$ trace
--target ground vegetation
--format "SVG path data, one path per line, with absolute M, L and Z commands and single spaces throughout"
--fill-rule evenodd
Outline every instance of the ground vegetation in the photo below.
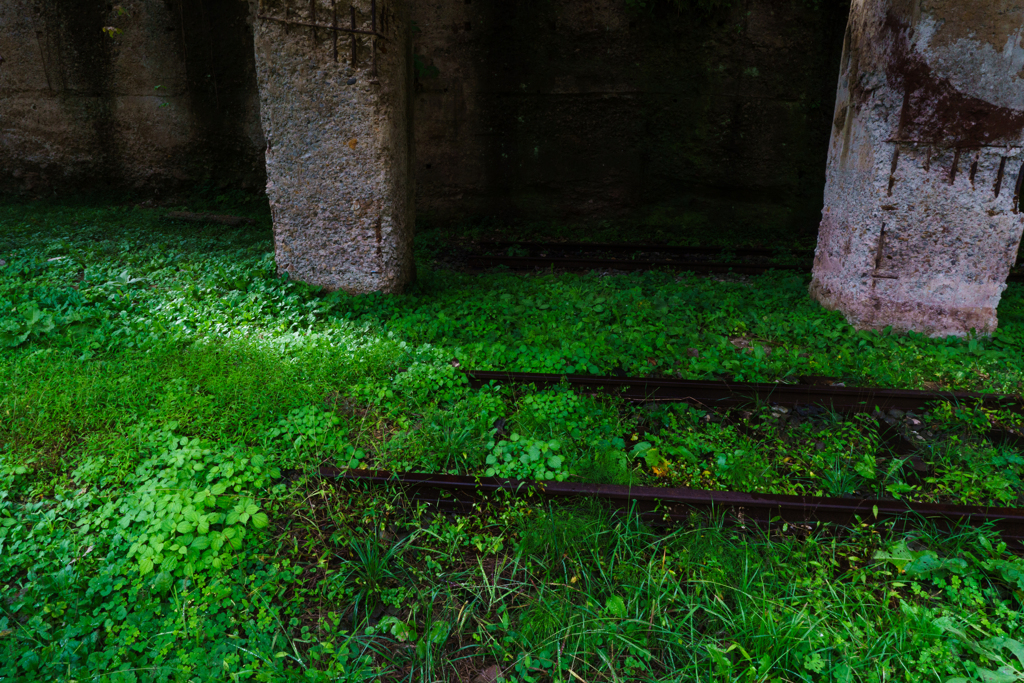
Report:
M 807 278 L 789 273 L 709 278 L 677 273 L 467 274 L 433 267 L 442 240 L 422 238 L 416 288 L 393 297 L 324 292 L 276 273 L 265 206 L 226 196 L 210 199 L 211 208 L 250 215 L 256 229 L 167 221 L 167 207 L 30 202 L 0 208 L 0 679 L 88 681 L 496 681 L 518 681 L 1008 681 L 1024 679 L 1023 560 L 987 529 L 939 531 L 922 522 L 900 530 L 864 521 L 850 529 L 779 526 L 768 532 L 698 515 L 686 524 L 655 526 L 594 506 L 552 507 L 528 498 L 490 500 L 468 514 L 442 515 L 394 491 L 336 487 L 313 476 L 320 465 L 515 477 L 1019 505 L 1024 464 L 1018 444 L 990 436 L 1020 433 L 1019 418 L 1007 411 L 941 403 L 915 413 L 854 416 L 765 405 L 727 411 L 681 406 L 639 407 L 554 387 L 468 386 L 463 369 L 485 369 L 789 382 L 811 374 L 850 384 L 1019 392 L 1024 375 L 1024 289 L 1011 284 L 1000 307 L 1001 329 L 991 338 L 943 339 L 856 330 L 807 299 Z M 916 445 L 910 453 L 891 452 L 880 435 L 885 424 Z

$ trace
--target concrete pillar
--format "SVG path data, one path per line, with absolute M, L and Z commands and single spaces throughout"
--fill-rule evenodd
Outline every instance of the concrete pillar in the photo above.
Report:
M 412 83 L 410 30 L 406 0 L 349 0 L 332 4 L 331 0 L 259 0 L 255 13 L 254 38 L 262 123 L 266 141 L 267 191 L 273 215 L 276 257 L 279 271 L 286 271 L 297 280 L 353 293 L 401 291 L 414 277 L 412 242 L 414 224 L 410 93 Z M 334 27 L 351 30 L 353 23 L 358 33 L 335 32 Z
M 811 293 L 824 306 L 841 311 L 857 328 L 912 330 L 936 336 L 990 333 L 997 327 L 996 309 L 1020 241 L 1024 215 L 1019 213 L 1024 141 L 1024 4 L 1018 0 L 853 0 L 838 89 L 826 187 Z

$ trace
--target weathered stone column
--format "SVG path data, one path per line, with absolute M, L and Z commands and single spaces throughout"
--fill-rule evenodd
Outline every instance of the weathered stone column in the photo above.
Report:
M 822 223 L 820 227 L 811 294 L 825 306 L 842 311 L 854 326 L 918 331 L 935 336 L 991 333 L 997 326 L 996 309 L 1020 241 L 1024 216 L 1019 212 L 1024 140 L 1024 4 L 1018 0 L 854 0 L 847 33 L 835 111 Z
M 415 277 L 412 250 L 414 218 L 411 160 L 411 45 L 406 0 L 355 0 L 334 4 L 329 0 L 259 0 L 254 24 L 255 48 L 262 123 L 266 141 L 267 190 L 273 215 L 277 268 L 304 282 L 355 293 L 374 291 L 398 292 Z M 355 33 L 334 30 L 335 26 L 360 31 Z

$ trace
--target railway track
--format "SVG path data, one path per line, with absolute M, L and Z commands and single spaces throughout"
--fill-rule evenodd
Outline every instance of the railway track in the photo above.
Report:
M 1018 396 L 972 392 L 948 392 L 856 387 L 824 386 L 812 384 L 758 383 L 647 378 L 480 371 L 467 371 L 467 376 L 471 385 L 478 387 L 491 382 L 549 387 L 565 383 L 579 391 L 604 393 L 617 396 L 632 402 L 687 402 L 709 407 L 734 407 L 759 403 L 787 406 L 815 405 L 842 412 L 872 412 L 876 410 L 919 410 L 936 401 L 960 403 L 978 403 L 990 407 L 1004 407 L 1024 414 L 1024 401 Z
M 979 405 L 991 409 L 1000 408 L 1024 415 L 1024 400 L 1021 396 L 975 392 L 954 392 L 907 390 L 813 384 L 755 383 L 570 375 L 530 373 L 467 371 L 470 385 L 478 388 L 492 382 L 523 386 L 550 387 L 564 383 L 576 390 L 585 393 L 601 393 L 639 404 L 650 403 L 684 402 L 711 410 L 768 405 L 795 409 L 812 406 L 843 413 L 873 413 L 882 443 L 898 455 L 910 455 L 920 447 L 886 421 L 885 414 L 891 410 L 920 411 L 937 402 L 949 402 L 959 405 Z M 984 434 L 991 443 L 1009 443 L 1024 450 L 1024 436 L 1006 430 L 993 429 Z
M 513 479 L 346 469 L 321 467 L 315 476 L 348 485 L 389 486 L 401 489 L 416 500 L 445 511 L 462 512 L 501 496 L 528 497 L 537 500 L 571 500 L 597 499 L 620 510 L 631 510 L 652 523 L 687 520 L 695 511 L 721 511 L 734 523 L 759 525 L 825 523 L 845 525 L 891 521 L 908 527 L 923 520 L 947 527 L 959 524 L 991 525 L 1007 540 L 1024 550 L 1024 509 L 998 507 L 905 502 L 896 500 L 802 496 L 639 486 L 604 485 L 553 481 L 539 482 Z M 735 407 L 758 401 L 785 406 L 818 405 L 844 411 L 862 412 L 896 408 L 903 410 L 920 409 L 935 401 L 972 402 L 1024 411 L 1020 397 L 963 392 L 937 392 L 829 386 L 737 383 L 477 371 L 466 373 L 476 387 L 494 381 L 548 387 L 566 381 L 576 390 L 605 392 L 635 401 L 687 401 L 714 408 Z M 882 437 L 898 452 L 912 452 L 917 446 L 879 420 Z M 993 431 L 989 438 L 1009 438 L 1024 447 L 1024 438 L 1018 435 Z
M 527 270 L 553 268 L 572 271 L 607 270 L 634 271 L 666 269 L 706 274 L 719 273 L 760 274 L 771 268 L 779 270 L 807 271 L 806 265 L 786 264 L 746 263 L 735 259 L 756 259 L 763 261 L 779 258 L 801 257 L 809 263 L 814 253 L 806 250 L 793 251 L 752 248 L 723 249 L 718 247 L 687 247 L 614 243 L 550 243 L 528 242 L 489 242 L 475 245 L 479 253 L 470 253 L 465 259 L 471 268 L 480 269 L 502 266 L 515 270 Z
M 628 272 L 664 269 L 693 272 L 697 274 L 722 274 L 731 273 L 749 275 L 762 274 L 772 269 L 799 272 L 807 272 L 808 268 L 792 265 L 763 266 L 714 262 L 693 262 L 637 259 L 633 260 L 546 257 L 470 256 L 466 259 L 470 266 L 477 269 L 483 269 L 503 266 L 513 270 L 528 270 L 553 268 L 570 271 L 615 270 Z
M 465 255 L 465 262 L 471 269 L 478 270 L 499 267 L 522 271 L 554 268 L 559 270 L 580 272 L 616 270 L 621 271 L 668 270 L 692 272 L 698 274 L 728 274 L 759 275 L 771 270 L 807 273 L 814 255 L 813 250 L 798 250 L 751 248 L 689 247 L 615 243 L 557 243 L 496 241 L 476 243 L 475 252 Z M 1007 282 L 1024 282 L 1024 264 L 1019 264 L 1008 277 Z M 798 263 L 778 262 L 780 258 L 792 258 L 802 262 Z M 732 259 L 759 260 L 755 264 Z
M 725 512 L 733 523 L 767 525 L 781 522 L 791 524 L 826 523 L 844 525 L 890 521 L 906 526 L 926 520 L 941 526 L 968 524 L 976 526 L 990 524 L 1008 541 L 1024 545 L 1024 510 L 997 507 L 912 503 L 890 500 L 854 499 L 635 486 L 607 485 L 564 482 L 537 482 L 512 479 L 412 473 L 402 474 L 376 470 L 358 470 L 321 467 L 315 476 L 343 484 L 396 487 L 417 501 L 447 512 L 465 512 L 480 504 L 502 496 L 525 497 L 537 500 L 565 501 L 597 499 L 620 510 L 634 511 L 649 522 L 686 521 L 696 511 Z
M 785 255 L 810 259 L 814 257 L 814 250 L 806 249 L 779 249 L 740 247 L 735 248 L 721 247 L 650 245 L 630 243 L 568 242 L 547 243 L 541 242 L 488 241 L 476 242 L 476 248 L 505 250 L 510 249 L 522 249 L 532 252 L 576 253 L 602 251 L 618 253 L 653 252 L 674 256 L 713 255 L 731 254 L 737 257 L 766 257 L 770 258 Z
M 547 500 L 598 499 L 620 509 L 632 509 L 651 522 L 687 520 L 695 510 L 724 511 L 734 522 L 766 525 L 779 522 L 792 524 L 823 523 L 850 525 L 859 522 L 892 521 L 907 525 L 924 519 L 940 525 L 969 524 L 977 526 L 991 524 L 1005 539 L 1024 549 L 1024 508 L 916 503 L 892 500 L 803 496 L 654 487 L 603 485 L 566 482 L 537 482 L 511 479 L 344 469 L 322 467 L 316 476 L 352 485 L 391 486 L 400 488 L 416 499 L 446 511 L 466 511 L 499 495 L 524 496 Z M 567 384 L 576 391 L 609 394 L 635 403 L 685 402 L 716 410 L 760 404 L 789 407 L 816 406 L 840 412 L 920 411 L 936 401 L 997 407 L 1024 414 L 1024 402 L 1019 396 L 972 392 L 929 391 L 823 385 L 819 383 L 756 383 L 479 371 L 467 371 L 470 385 L 479 387 L 492 382 L 543 387 Z M 481 249 L 512 251 L 515 255 L 469 253 L 464 259 L 473 268 L 504 266 L 518 271 L 552 267 L 564 270 L 615 270 L 630 271 L 662 269 L 708 273 L 761 274 L 771 269 L 808 272 L 808 265 L 739 262 L 713 259 L 719 257 L 767 260 L 786 255 L 809 260 L 814 252 L 744 248 L 734 249 L 623 244 L 493 242 L 478 245 Z M 917 446 L 879 418 L 878 425 L 883 442 L 899 454 L 913 453 Z M 1024 448 L 1024 436 L 993 429 L 987 436 L 991 440 L 1006 440 Z M 1024 281 L 1024 275 L 1013 274 L 1008 281 Z M 594 256 L 602 252 L 617 254 L 611 258 Z

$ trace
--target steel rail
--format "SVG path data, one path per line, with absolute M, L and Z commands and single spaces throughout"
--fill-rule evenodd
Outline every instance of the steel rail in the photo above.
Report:
M 792 265 L 756 265 L 737 263 L 685 262 L 681 261 L 597 259 L 556 257 L 520 257 L 469 255 L 465 259 L 471 267 L 480 269 L 504 266 L 513 270 L 531 270 L 539 268 L 556 268 L 575 271 L 605 270 L 638 271 L 666 269 L 678 271 L 688 271 L 698 274 L 724 274 L 761 275 L 771 270 L 807 273 L 808 269 L 804 266 Z M 1024 283 L 1024 273 L 1010 273 L 1006 279 L 1007 283 Z
M 700 254 L 704 255 L 729 253 L 737 256 L 754 257 L 773 257 L 781 254 L 797 256 L 813 257 L 815 250 L 799 249 L 779 249 L 740 247 L 736 248 L 722 247 L 661 245 L 628 243 L 583 243 L 577 242 L 555 243 L 533 242 L 497 241 L 490 242 L 482 241 L 474 243 L 475 247 L 504 249 L 517 247 L 536 251 L 586 251 L 647 252 L 679 255 Z
M 763 266 L 744 264 L 687 262 L 658 260 L 632 260 L 547 257 L 515 257 L 470 255 L 465 258 L 471 267 L 484 268 L 503 266 L 517 270 L 554 267 L 569 270 L 582 270 L 611 269 L 625 271 L 636 271 L 666 269 L 699 273 L 730 273 L 754 275 L 762 274 L 772 269 L 779 270 L 807 272 L 807 267 L 792 265 L 783 265 Z
M 613 269 L 627 271 L 667 269 L 705 274 L 731 273 L 749 275 L 759 275 L 771 270 L 807 272 L 806 266 L 789 264 L 773 265 L 760 265 L 725 262 L 694 262 L 657 259 L 603 259 L 580 256 L 514 256 L 471 254 L 465 257 L 469 265 L 475 268 L 487 268 L 503 266 L 516 270 L 556 267 L 567 270 Z M 682 256 L 697 254 L 709 255 L 730 253 L 740 257 L 774 257 L 786 252 L 798 258 L 814 256 L 812 250 L 776 250 L 761 248 L 737 248 L 664 246 L 622 243 L 555 243 L 494 241 L 476 243 L 479 247 L 504 249 L 517 247 L 535 251 L 619 251 L 674 254 Z M 1024 283 L 1024 273 L 1011 272 L 1007 278 L 1006 283 Z
M 728 510 L 737 514 L 738 521 L 767 524 L 781 521 L 792 524 L 823 522 L 843 525 L 897 519 L 908 523 L 914 519 L 927 519 L 940 524 L 965 523 L 976 526 L 991 524 L 1007 540 L 1024 541 L 1024 509 L 907 502 L 891 500 L 854 499 L 652 487 L 555 482 L 538 482 L 514 479 L 417 473 L 401 474 L 377 470 L 340 469 L 322 466 L 315 476 L 347 483 L 400 487 L 417 500 L 449 510 L 465 511 L 499 493 L 521 496 L 532 495 L 555 500 L 596 499 L 632 509 L 650 521 L 687 520 L 694 510 Z
M 242 225 L 256 225 L 256 221 L 253 218 L 221 214 L 199 213 L 180 211 L 173 211 L 166 214 L 164 218 L 168 220 L 179 220 L 188 222 L 209 223 L 215 223 L 235 227 Z
M 479 248 L 499 249 L 520 248 L 535 251 L 602 251 L 656 253 L 679 255 L 700 254 L 700 255 L 731 254 L 740 257 L 766 257 L 793 256 L 799 258 L 811 258 L 816 254 L 814 249 L 761 248 L 753 247 L 689 246 L 645 244 L 612 242 L 550 242 L 506 241 L 496 240 L 494 241 L 478 241 L 470 245 Z M 1018 259 L 1013 268 L 1024 268 L 1024 259 Z
M 1024 404 L 1020 396 L 975 392 L 950 392 L 857 387 L 822 386 L 806 384 L 754 383 L 625 377 L 616 377 L 492 371 L 466 371 L 471 385 L 478 387 L 493 381 L 514 384 L 531 384 L 541 387 L 555 386 L 564 382 L 578 390 L 610 393 L 634 402 L 689 402 L 711 407 L 735 407 L 759 402 L 785 406 L 816 405 L 842 412 L 870 412 L 876 409 L 919 410 L 934 401 L 961 403 L 981 403 L 988 406 L 998 406 L 1024 413 Z

